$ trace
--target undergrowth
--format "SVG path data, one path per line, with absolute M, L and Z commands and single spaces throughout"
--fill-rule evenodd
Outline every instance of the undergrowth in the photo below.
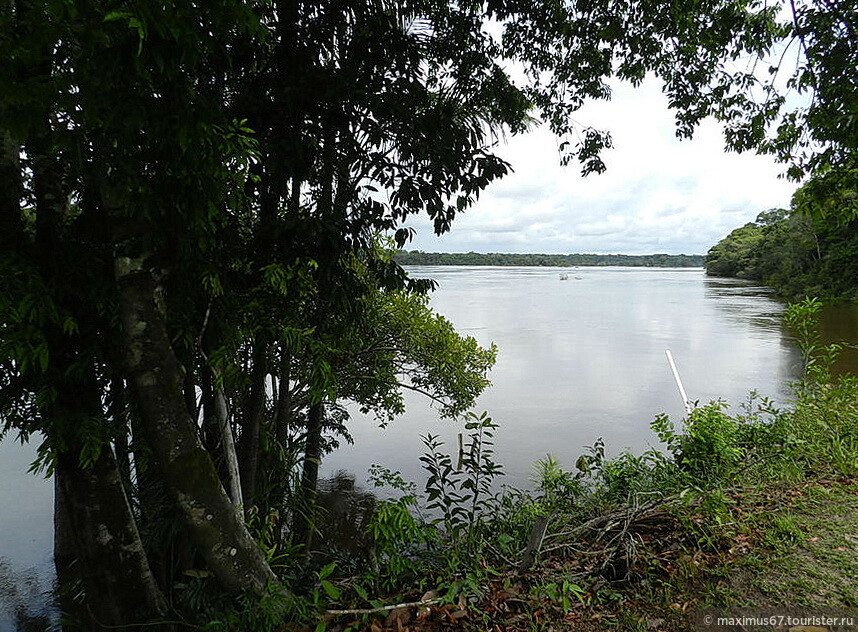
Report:
M 341 574 L 335 561 L 290 572 L 307 580 L 285 606 L 276 600 L 255 605 L 252 625 L 246 612 L 211 609 L 210 629 L 272 629 L 285 618 L 318 629 L 382 629 L 396 602 L 421 602 L 444 613 L 451 625 L 466 613 L 471 621 L 486 627 L 502 601 L 505 614 L 528 629 L 541 629 L 540 621 L 573 616 L 575 607 L 616 606 L 637 598 L 673 606 L 674 583 L 694 578 L 706 564 L 729 562 L 746 551 L 754 539 L 775 549 L 804 541 L 808 535 L 794 514 L 778 514 L 767 522 L 764 536 L 754 536 L 760 521 L 738 515 L 737 500 L 748 489 L 786 489 L 807 480 L 849 479 L 858 475 L 858 381 L 851 377 L 833 377 L 830 369 L 841 347 L 820 345 L 817 331 L 818 301 L 808 300 L 788 307 L 784 322 L 796 336 L 806 376 L 794 385 L 794 402 L 783 410 L 753 392 L 735 415 L 722 400 L 696 407 L 679 428 L 664 414 L 650 424 L 662 444 L 660 449 L 608 458 L 600 439 L 568 471 L 551 454 L 533 465 L 534 490 L 508 489 L 493 493 L 501 468 L 493 459 L 492 442 L 495 425 L 486 414 L 470 416 L 465 427 L 468 437 L 456 455 L 447 453 L 437 437 L 424 437 L 427 452 L 421 459 L 427 474 L 422 493 L 397 473 L 375 467 L 374 480 L 397 493 L 393 498 L 378 502 L 365 529 L 368 559 L 362 573 Z M 518 567 L 537 522 L 547 523 L 538 571 Z M 637 626 L 618 613 L 614 625 Z

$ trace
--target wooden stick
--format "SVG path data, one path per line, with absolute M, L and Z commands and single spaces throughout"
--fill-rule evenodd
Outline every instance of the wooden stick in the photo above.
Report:
M 418 607 L 432 604 L 441 601 L 440 597 L 428 599 L 413 602 L 409 602 L 374 608 L 355 609 L 333 610 L 326 610 L 324 614 L 332 616 L 348 615 L 369 614 L 378 613 L 393 610 L 400 608 L 413 607 Z
M 539 553 L 548 525 L 550 516 L 537 516 L 532 530 L 530 536 L 528 544 L 518 569 L 518 573 L 524 573 L 533 565 Z

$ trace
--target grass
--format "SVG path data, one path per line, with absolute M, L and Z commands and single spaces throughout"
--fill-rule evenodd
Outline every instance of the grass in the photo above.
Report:
M 780 499 L 780 504 L 769 514 L 758 518 L 756 527 L 763 535 L 763 545 L 738 566 L 733 576 L 726 578 L 727 588 L 719 605 L 732 605 L 738 602 L 749 602 L 759 606 L 789 605 L 811 607 L 858 607 L 858 496 L 858 482 L 841 480 L 833 482 L 821 481 L 797 486 L 792 493 Z

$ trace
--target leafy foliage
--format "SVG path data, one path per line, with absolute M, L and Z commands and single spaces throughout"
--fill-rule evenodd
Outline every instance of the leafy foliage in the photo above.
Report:
M 849 202 L 836 189 L 824 194 L 823 179 L 812 179 L 794 195 L 791 211 L 776 209 L 759 214 L 756 221 L 736 229 L 709 250 L 704 263 L 708 275 L 751 279 L 770 285 L 785 298 L 796 301 L 810 295 L 825 298 L 854 299 L 858 280 L 858 234 L 856 220 L 850 220 Z
M 451 538 L 467 540 L 491 507 L 491 492 L 493 479 L 503 474 L 502 469 L 493 459 L 493 446 L 494 432 L 497 426 L 484 411 L 480 416 L 470 412 L 464 428 L 469 431 L 468 441 L 462 445 L 457 466 L 453 466 L 452 456 L 439 451 L 443 443 L 430 434 L 422 438 L 428 452 L 419 458 L 428 474 L 426 482 L 427 507 L 438 514 L 436 520 L 443 525 L 445 533 Z

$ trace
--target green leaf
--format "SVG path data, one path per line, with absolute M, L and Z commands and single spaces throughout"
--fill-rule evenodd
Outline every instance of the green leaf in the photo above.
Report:
M 321 580 L 321 586 L 330 599 L 335 601 L 339 599 L 341 594 L 340 590 L 328 580 Z
M 354 587 L 355 592 L 357 593 L 359 597 L 365 601 L 368 601 L 369 599 L 367 591 L 359 584 L 356 584 Z
M 331 562 L 325 566 L 318 572 L 318 576 L 320 580 L 322 580 L 330 576 L 334 571 L 336 566 L 336 562 Z

